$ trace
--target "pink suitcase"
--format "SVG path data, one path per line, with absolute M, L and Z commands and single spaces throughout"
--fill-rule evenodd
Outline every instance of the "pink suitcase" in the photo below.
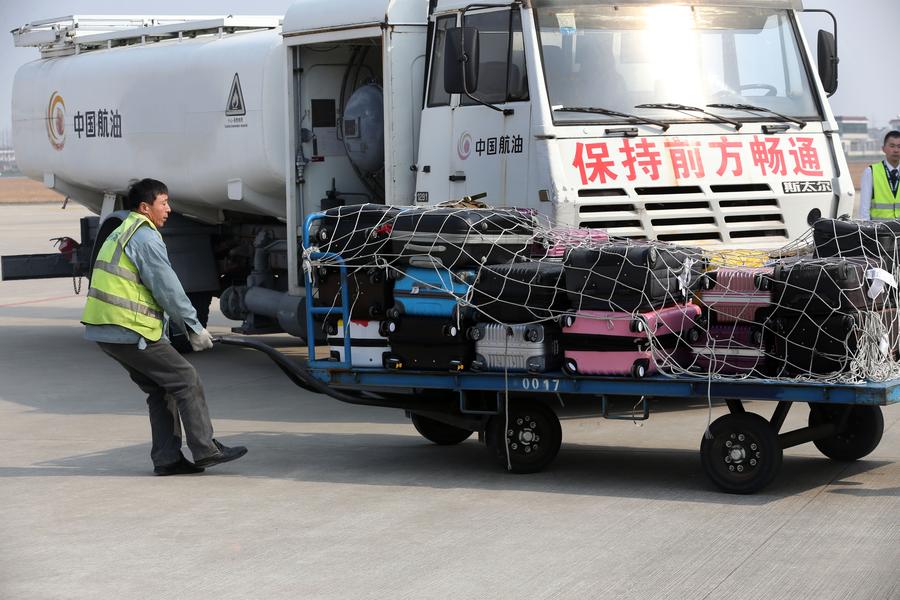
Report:
M 696 324 L 701 312 L 700 306 L 690 303 L 682 305 L 676 305 L 642 313 L 630 313 L 603 311 L 583 311 L 568 315 L 564 319 L 562 342 L 564 353 L 564 369 L 571 374 L 628 375 L 639 378 L 656 372 L 658 362 L 664 364 L 673 361 L 682 364 L 684 359 L 683 353 L 676 348 L 697 339 L 699 335 Z M 652 334 L 655 343 L 651 345 L 650 340 Z
M 534 245 L 532 254 L 533 258 L 538 258 L 556 261 L 561 261 L 564 257 L 566 250 L 573 247 L 594 247 L 610 240 L 606 230 L 600 229 L 568 227 L 556 227 L 549 230 L 542 236 L 542 240 Z
M 763 347 L 762 328 L 747 325 L 729 324 L 710 325 L 708 331 L 704 331 L 696 342 L 692 344 L 691 351 L 692 362 L 691 369 L 702 373 L 707 372 L 730 375 L 741 375 L 755 373 L 760 376 L 766 372 L 766 354 Z
M 702 302 L 710 308 L 714 322 L 731 323 L 742 321 L 751 323 L 763 320 L 760 310 L 768 308 L 771 303 L 771 293 L 766 289 L 762 289 L 764 278 L 772 274 L 774 270 L 770 267 L 721 267 L 707 274 L 714 282 L 710 289 L 702 291 L 701 296 Z

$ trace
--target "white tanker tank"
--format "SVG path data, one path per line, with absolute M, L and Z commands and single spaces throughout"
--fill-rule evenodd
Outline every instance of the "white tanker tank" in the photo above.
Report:
M 116 22 L 70 18 L 30 24 L 14 33 L 17 45 L 39 45 L 44 57 L 18 69 L 13 86 L 13 130 L 17 162 L 21 171 L 100 213 L 103 194 L 122 194 L 134 178 L 153 177 L 166 181 L 179 212 L 217 223 L 223 210 L 278 217 L 285 214 L 285 59 L 278 17 L 162 18 Z M 47 36 L 57 36 L 57 45 L 47 45 Z

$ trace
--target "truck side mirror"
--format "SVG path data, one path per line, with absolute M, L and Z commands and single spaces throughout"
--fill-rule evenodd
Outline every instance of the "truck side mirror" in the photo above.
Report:
M 476 91 L 478 86 L 479 58 L 479 33 L 477 28 L 471 27 L 453 27 L 446 30 L 444 53 L 444 88 L 447 93 L 454 94 L 470 94 Z
M 830 32 L 825 30 L 818 30 L 817 51 L 818 71 L 824 90 L 830 98 L 836 91 L 838 86 L 838 65 L 839 59 L 837 55 L 836 42 L 834 35 Z

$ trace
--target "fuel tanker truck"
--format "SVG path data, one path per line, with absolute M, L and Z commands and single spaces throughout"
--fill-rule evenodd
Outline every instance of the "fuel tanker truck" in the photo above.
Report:
M 827 98 L 837 87 L 836 41 L 832 31 L 819 31 L 814 56 L 798 23 L 801 0 L 695 0 L 688 2 L 577 0 L 466 1 L 454 0 L 298 0 L 284 16 L 65 17 L 31 22 L 12 31 L 16 46 L 34 46 L 41 55 L 15 73 L 12 107 L 15 154 L 21 171 L 97 214 L 83 220 L 81 241 L 65 240 L 64 253 L 3 257 L 3 280 L 87 275 L 98 247 L 123 218 L 120 201 L 131 181 L 148 176 L 167 183 L 174 213 L 164 231 L 173 266 L 202 317 L 216 295 L 222 311 L 246 333 L 280 332 L 305 336 L 301 236 L 305 216 L 325 208 L 363 202 L 426 206 L 481 193 L 490 205 L 532 208 L 562 225 L 605 228 L 610 235 L 712 246 L 775 248 L 803 234 L 812 218 L 851 213 L 853 189 Z

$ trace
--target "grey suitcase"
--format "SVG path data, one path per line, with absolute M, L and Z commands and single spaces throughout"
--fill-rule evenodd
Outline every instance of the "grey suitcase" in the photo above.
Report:
M 560 367 L 559 330 L 557 326 L 538 324 L 520 324 L 508 325 L 493 323 L 477 323 L 469 329 L 468 334 L 475 343 L 475 357 L 471 365 L 472 370 L 502 371 L 538 373 L 554 370 Z

